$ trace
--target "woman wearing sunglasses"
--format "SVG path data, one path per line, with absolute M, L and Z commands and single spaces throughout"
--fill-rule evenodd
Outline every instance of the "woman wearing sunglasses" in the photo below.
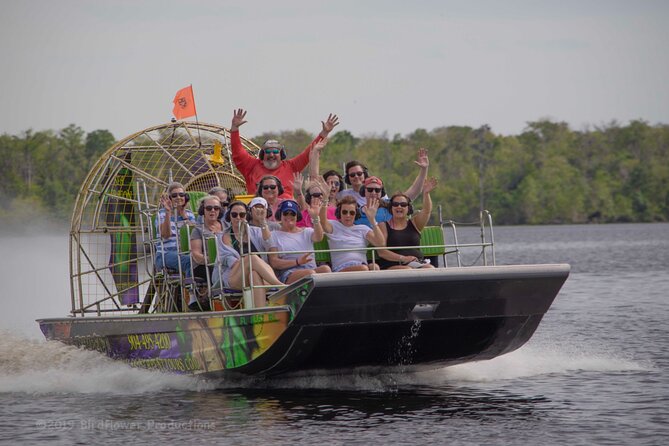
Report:
M 266 175 L 261 178 L 256 193 L 256 197 L 261 197 L 265 199 L 271 212 L 269 219 L 270 221 L 274 221 L 274 215 L 279 205 L 284 200 L 279 197 L 284 193 L 283 185 L 280 179 L 273 175 Z
M 275 269 L 280 280 L 287 284 L 293 283 L 303 277 L 316 273 L 331 272 L 330 267 L 326 265 L 317 266 L 313 257 L 313 243 L 323 240 L 323 229 L 320 223 L 319 213 L 321 206 L 321 200 L 317 198 L 312 198 L 309 212 L 314 228 L 299 228 L 296 223 L 302 218 L 297 202 L 293 200 L 284 200 L 280 205 L 275 216 L 280 224 L 280 228 L 272 233 L 270 252 L 280 251 L 282 254 L 269 254 L 270 265 Z
M 437 186 L 437 180 L 433 178 L 427 178 L 423 186 L 423 209 L 412 218 L 413 209 L 410 198 L 404 193 L 396 193 L 390 199 L 391 219 L 381 224 L 380 228 L 386 240 L 386 245 L 389 249 L 394 246 L 420 246 L 420 232 L 428 222 L 432 208 L 430 193 Z M 379 250 L 379 265 L 384 269 L 434 268 L 428 263 L 423 263 L 423 256 L 419 248 Z
M 173 182 L 168 185 L 167 193 L 161 197 L 161 208 L 158 213 L 156 224 L 157 233 L 160 235 L 161 241 L 157 246 L 155 264 L 155 268 L 160 269 L 167 268 L 173 270 L 178 270 L 181 266 L 181 273 L 187 277 L 191 277 L 191 266 L 190 255 L 186 254 L 179 255 L 177 245 L 177 235 L 179 228 L 187 224 L 195 225 L 195 217 L 191 210 L 187 208 L 188 198 L 183 185 L 177 182 Z
M 213 272 L 215 284 L 221 282 L 228 288 L 241 289 L 243 285 L 251 283 L 262 286 L 271 285 L 284 285 L 279 280 L 270 266 L 258 255 L 254 253 L 266 250 L 271 234 L 266 224 L 261 228 L 248 225 L 247 218 L 248 210 L 246 204 L 240 201 L 231 203 L 224 219 L 230 223 L 230 229 L 222 237 L 217 237 L 218 257 L 217 267 Z M 261 307 L 266 305 L 266 289 L 253 287 L 254 307 Z M 249 252 L 249 240 L 251 245 Z
M 304 194 L 297 192 L 302 190 L 303 178 L 301 173 L 296 173 L 294 179 L 294 188 L 296 199 L 301 210 L 301 214 L 302 218 L 295 224 L 299 227 L 314 227 L 309 212 L 309 208 L 311 205 L 312 199 L 317 198 L 323 203 L 327 203 L 327 191 L 330 187 L 319 177 L 314 181 L 309 182 L 307 186 Z M 334 220 L 335 218 L 336 205 L 331 207 L 328 203 L 326 207 L 327 218 Z
M 190 239 L 191 247 L 191 255 L 194 266 L 193 271 L 195 277 L 207 279 L 207 274 L 206 267 L 207 261 L 204 250 L 204 239 L 217 236 L 222 235 L 225 229 L 221 221 L 225 213 L 221 205 L 220 199 L 213 195 L 208 195 L 200 200 L 200 204 L 198 209 L 198 213 L 202 218 L 202 223 L 196 226 L 191 233 Z M 211 269 L 208 276 L 211 277 Z
M 220 219 L 223 228 L 227 230 L 228 226 L 227 222 L 223 218 L 228 209 L 229 203 L 234 201 L 234 195 L 230 189 L 217 186 L 209 190 L 208 195 L 217 196 L 215 197 L 219 198 L 222 213 L 222 217 Z
M 331 252 L 332 268 L 333 272 L 366 271 L 373 269 L 379 269 L 377 265 L 373 263 L 368 266 L 365 248 L 368 242 L 375 246 L 385 246 L 385 239 L 375 218 L 379 203 L 379 199 L 369 199 L 366 208 L 367 216 L 372 225 L 372 229 L 365 225 L 358 225 L 354 223 L 359 213 L 359 208 L 356 200 L 349 196 L 343 198 L 338 204 L 336 210 L 336 220 L 331 220 L 326 217 L 326 210 L 322 206 L 320 214 L 324 232 L 328 235 L 330 249 L 345 249 L 360 248 L 360 250 L 352 251 Z

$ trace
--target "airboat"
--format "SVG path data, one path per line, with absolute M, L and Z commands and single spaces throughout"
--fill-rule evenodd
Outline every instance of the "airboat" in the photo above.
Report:
M 318 274 L 274 291 L 265 307 L 253 308 L 252 301 L 244 298 L 250 289 L 208 291 L 213 311 L 199 312 L 179 311 L 187 306 L 177 304 L 192 286 L 181 275 L 154 269 L 156 235 L 152 228 L 161 195 L 172 180 L 182 182 L 191 198 L 191 206 L 213 186 L 226 187 L 242 197 L 246 191 L 244 180 L 232 163 L 229 130 L 216 125 L 188 122 L 174 122 L 145 129 L 122 140 L 105 152 L 92 168 L 79 191 L 71 221 L 69 259 L 71 313 L 65 317 L 37 320 L 46 338 L 92 350 L 137 367 L 217 379 L 237 376 L 323 373 L 416 371 L 493 358 L 519 348 L 530 339 L 569 275 L 569 264 L 496 266 L 491 217 L 484 212 L 480 221 L 481 243 L 458 243 L 455 223 L 440 221 L 424 233 L 432 237 L 421 241 L 423 253 L 438 258 L 439 268 Z M 459 254 L 466 248 L 481 250 L 481 263 L 462 267 Z M 241 138 L 246 150 L 255 155 L 259 149 L 251 140 Z M 317 249 L 317 260 L 327 254 L 327 250 Z

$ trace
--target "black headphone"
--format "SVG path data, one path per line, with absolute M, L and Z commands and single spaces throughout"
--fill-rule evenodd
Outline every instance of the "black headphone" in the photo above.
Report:
M 211 198 L 208 196 L 201 198 L 200 203 L 198 209 L 198 215 L 203 216 L 204 216 L 205 207 L 205 203 L 206 199 Z M 221 208 L 217 217 L 217 220 L 220 220 L 224 215 L 223 209 L 221 205 Z M 220 200 L 218 200 L 219 202 L 219 206 L 220 204 Z
M 327 181 L 327 178 L 331 176 L 337 176 L 339 181 L 339 192 L 343 191 L 344 187 L 344 181 L 342 177 L 338 172 L 334 170 L 330 170 L 323 174 L 323 179 Z
M 366 179 L 370 176 L 369 175 L 368 170 L 366 166 L 357 161 L 353 160 L 348 162 L 345 167 L 345 176 L 344 180 L 346 184 L 351 185 L 350 178 L 348 174 L 349 169 L 356 166 L 360 166 L 363 170 L 363 178 Z
M 281 180 L 277 177 L 273 175 L 264 175 L 260 180 L 257 185 L 258 186 L 256 194 L 256 196 L 262 196 L 262 183 L 267 179 L 273 179 L 276 181 L 278 190 L 278 194 L 281 195 L 284 193 L 284 188 L 283 188 Z
M 410 216 L 413 214 L 414 210 L 413 211 L 412 200 L 408 196 L 402 193 L 395 193 L 390 199 L 388 206 L 392 208 L 392 202 L 394 198 L 399 197 L 405 197 L 408 203 L 407 215 Z
M 287 155 L 286 153 L 285 146 L 279 143 L 275 140 L 267 140 L 263 145 L 258 155 L 260 160 L 264 159 L 265 152 L 265 147 L 268 143 L 273 142 L 277 143 L 279 146 L 280 152 L 280 156 L 281 160 L 282 160 L 286 159 Z M 272 149 L 275 147 L 269 147 L 268 148 Z
M 335 212 L 335 216 L 339 221 L 341 218 L 341 208 L 343 204 L 355 204 L 356 208 L 355 209 L 355 218 L 353 219 L 357 220 L 361 218 L 361 212 L 360 207 L 355 199 L 351 197 L 353 201 L 345 200 L 345 196 L 344 199 L 340 200 L 337 204 Z
M 225 215 L 225 221 L 229 223 L 231 222 L 231 219 L 230 214 L 233 207 L 236 206 L 240 205 L 244 207 L 247 215 L 247 218 L 249 214 L 247 204 L 242 201 L 237 200 L 235 201 L 230 203 L 228 207 L 228 209 Z

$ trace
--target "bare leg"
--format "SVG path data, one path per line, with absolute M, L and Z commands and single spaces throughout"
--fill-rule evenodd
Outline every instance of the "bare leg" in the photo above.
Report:
M 294 282 L 304 277 L 311 275 L 315 273 L 315 271 L 311 269 L 300 269 L 292 272 L 288 277 L 285 284 L 289 284 Z
M 327 273 L 332 272 L 330 266 L 326 265 L 320 265 L 315 269 L 315 273 Z
M 266 262 L 256 255 L 251 256 L 252 267 L 254 271 L 258 273 L 259 277 L 261 277 L 266 284 L 273 285 L 284 285 L 276 276 L 273 269 L 269 266 Z M 248 257 L 245 256 L 243 260 L 246 269 L 248 272 Z
M 254 304 L 254 308 L 263 307 L 267 305 L 266 300 L 266 289 L 263 287 L 256 287 L 254 286 L 253 290 Z M 254 285 L 265 285 L 265 283 L 258 273 L 255 271 L 253 271 L 253 281 Z
M 380 268 L 378 264 L 374 263 L 370 263 L 368 266 L 369 266 L 369 270 L 373 270 L 376 271 L 380 270 Z
M 368 265 L 356 265 L 348 267 L 347 267 L 339 271 L 340 272 L 344 272 L 363 271 L 369 271 L 369 268 L 366 266 Z

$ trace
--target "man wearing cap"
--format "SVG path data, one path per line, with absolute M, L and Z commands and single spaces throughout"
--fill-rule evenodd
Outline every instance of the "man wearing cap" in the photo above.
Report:
M 243 148 L 238 128 L 245 123 L 246 110 L 240 109 L 234 110 L 230 131 L 231 146 L 233 162 L 245 178 L 248 194 L 254 194 L 260 179 L 266 175 L 274 175 L 280 179 L 284 187 L 284 191 L 280 198 L 291 198 L 293 194 L 293 174 L 302 171 L 309 163 L 309 157 L 312 146 L 328 136 L 338 123 L 337 115 L 330 114 L 326 121 L 322 121 L 322 129 L 318 136 L 297 156 L 286 160 L 285 148 L 277 140 L 269 140 L 264 143 L 257 158 L 252 156 Z

